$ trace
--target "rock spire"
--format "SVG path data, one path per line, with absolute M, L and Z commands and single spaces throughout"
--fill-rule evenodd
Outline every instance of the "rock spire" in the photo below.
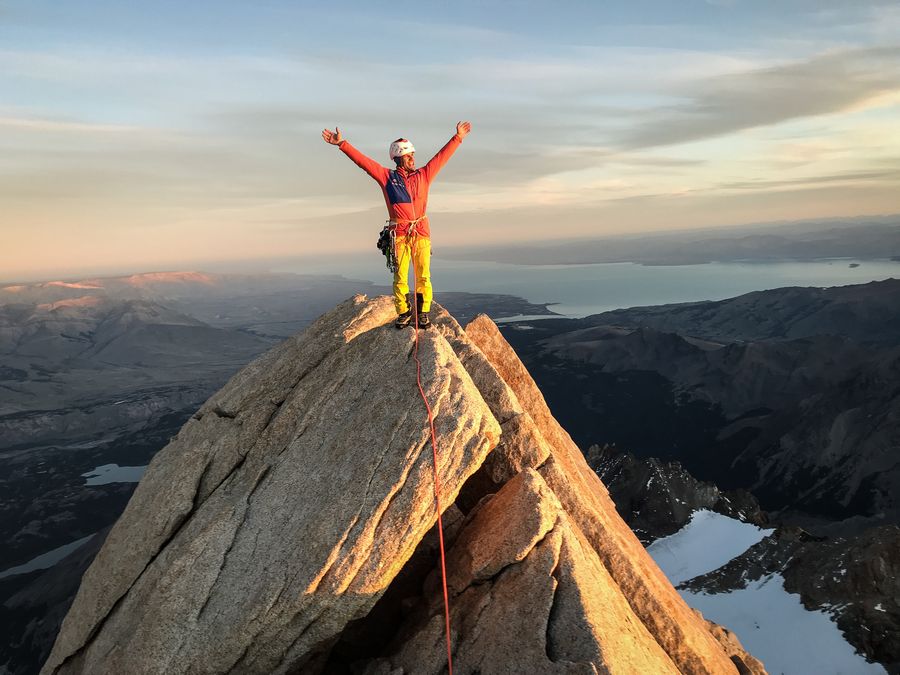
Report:
M 249 364 L 208 400 L 156 457 L 84 578 L 43 673 L 362 673 L 391 675 L 446 672 L 442 598 L 434 558 L 432 459 L 426 412 L 415 384 L 411 331 L 393 329 L 391 299 L 356 296 L 333 309 L 304 331 Z M 617 513 L 607 491 L 564 430 L 554 420 L 533 380 L 492 322 L 481 315 L 463 330 L 450 315 L 435 305 L 433 330 L 419 332 L 423 385 L 435 414 L 447 541 L 454 667 L 456 673 L 765 673 L 761 664 L 743 651 L 732 634 L 711 627 L 685 604 Z

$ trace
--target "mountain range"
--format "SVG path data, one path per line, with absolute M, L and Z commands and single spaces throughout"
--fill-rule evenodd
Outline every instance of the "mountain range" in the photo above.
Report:
M 687 529 L 697 513 L 709 508 L 753 526 L 775 527 L 773 541 L 801 541 L 802 548 L 757 547 L 734 565 L 805 570 L 784 578 L 810 609 L 827 608 L 857 650 L 893 669 L 895 639 L 900 613 L 881 569 L 892 570 L 896 515 L 896 396 L 898 282 L 829 289 L 779 289 L 718 302 L 620 310 L 579 320 L 551 318 L 502 324 L 501 330 L 536 380 L 552 411 L 580 446 L 587 449 L 588 462 L 607 485 L 621 515 L 645 544 Z M 14 567 L 57 545 L 101 533 L 57 566 L 0 578 L 0 623 L 13 641 L 0 657 L 33 663 L 46 649 L 74 592 L 71 575 L 80 575 L 97 550 L 135 488 L 133 482 L 87 485 L 83 475 L 105 464 L 145 466 L 211 394 L 252 357 L 268 349 L 291 330 L 307 328 L 326 300 L 347 290 L 347 279 L 292 280 L 313 289 L 307 306 L 290 278 L 247 282 L 208 275 L 178 274 L 31 285 L 1 290 L 0 402 L 4 407 L 0 473 L 4 480 L 0 519 L 7 548 L 4 568 Z M 545 307 L 506 297 L 447 294 L 444 302 L 466 321 L 481 307 L 498 308 L 497 316 L 548 313 Z M 827 573 L 840 575 L 842 546 L 854 551 L 854 585 L 826 584 Z M 462 510 L 470 510 L 485 486 L 485 469 L 475 473 L 460 494 Z M 709 583 L 700 593 L 736 593 L 738 583 Z M 21 403 L 30 394 L 47 408 Z M 806 574 L 811 560 L 819 562 L 820 572 Z
M 535 321 L 503 329 L 548 397 L 551 406 L 581 445 L 615 444 L 638 455 L 678 461 L 699 478 L 725 487 L 750 489 L 767 510 L 798 511 L 835 520 L 859 516 L 882 522 L 899 522 L 900 467 L 895 451 L 900 443 L 900 302 L 900 281 L 891 280 L 858 286 L 824 289 L 778 289 L 722 301 L 616 311 L 579 320 Z M 649 416 L 656 421 L 651 427 L 642 422 Z
M 828 259 L 881 260 L 900 257 L 900 214 L 852 219 L 833 219 L 793 222 L 756 224 L 734 227 L 722 227 L 572 240 L 506 243 L 502 246 L 462 246 L 441 252 L 446 257 L 468 260 L 488 260 L 502 263 L 540 265 L 561 265 L 626 262 L 648 265 L 687 265 L 714 262 L 741 262 L 806 261 Z

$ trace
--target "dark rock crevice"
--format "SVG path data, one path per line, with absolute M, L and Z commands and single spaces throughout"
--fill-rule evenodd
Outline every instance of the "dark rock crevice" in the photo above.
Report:
M 350 623 L 331 650 L 322 672 L 338 675 L 357 672 L 357 665 L 387 656 L 406 639 L 404 626 L 426 622 L 435 608 L 442 610 L 443 604 L 440 575 L 437 527 L 437 522 L 422 540 L 410 558 L 367 615 Z M 460 533 L 471 520 L 479 504 L 501 487 L 492 482 L 483 464 L 462 486 L 455 502 L 446 508 L 443 514 L 445 549 L 449 552 Z M 493 579 L 483 581 L 478 585 L 493 583 Z M 463 588 L 455 597 L 468 590 Z
M 557 662 L 561 660 L 560 653 L 556 646 L 552 636 L 552 627 L 558 617 L 560 610 L 560 601 L 559 590 L 561 581 L 559 571 L 561 556 L 560 554 L 552 570 L 551 575 L 554 581 L 554 592 L 550 610 L 548 614 L 548 619 L 545 634 L 545 648 L 547 658 L 552 662 Z
M 240 521 L 235 525 L 231 538 L 227 547 L 222 556 L 221 562 L 217 570 L 213 581 L 210 585 L 210 591 L 214 588 L 222 572 L 227 564 L 228 558 L 237 540 L 241 530 L 246 520 L 253 496 L 257 488 L 263 482 L 271 467 L 267 465 L 263 467 L 257 476 L 251 488 L 244 499 L 244 508 L 243 508 Z M 202 616 L 212 597 L 212 592 L 207 592 L 203 602 L 196 614 L 197 620 Z

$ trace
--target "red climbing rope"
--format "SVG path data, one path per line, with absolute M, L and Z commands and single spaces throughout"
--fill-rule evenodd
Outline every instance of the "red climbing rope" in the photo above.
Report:
M 421 382 L 421 366 L 418 356 L 418 299 L 416 291 L 417 277 L 413 252 L 416 236 L 411 227 L 407 237 L 408 248 L 413 272 L 413 327 L 415 336 L 414 357 L 416 364 L 417 386 L 428 413 L 433 455 L 433 465 L 434 485 L 441 565 L 442 582 L 443 588 L 448 666 L 448 675 L 453 674 L 452 661 L 451 636 L 450 616 L 443 532 L 441 515 L 442 511 L 440 497 L 440 484 L 438 470 L 438 457 L 436 436 L 432 411 Z

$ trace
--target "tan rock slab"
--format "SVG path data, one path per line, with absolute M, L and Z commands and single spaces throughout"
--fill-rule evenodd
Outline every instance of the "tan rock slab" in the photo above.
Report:
M 357 296 L 324 316 L 300 337 L 287 341 L 237 374 L 155 458 L 129 504 L 85 578 L 43 673 L 280 673 L 313 662 L 349 621 L 365 614 L 403 565 L 436 519 L 427 416 L 417 389 L 411 351 L 414 332 L 394 330 L 389 298 L 368 301 Z M 422 380 L 436 416 L 442 485 L 447 505 L 499 440 L 499 426 L 449 345 L 438 332 L 421 332 Z
M 537 385 L 493 322 L 482 314 L 466 326 L 466 333 L 488 359 L 514 392 L 521 406 L 534 421 L 542 436 L 551 446 L 551 456 L 540 466 L 540 473 L 557 496 L 570 519 L 576 524 L 649 632 L 682 672 L 703 674 L 736 673 L 735 666 L 704 625 L 692 612 L 618 514 L 605 486 L 587 464 L 580 450 L 552 415 Z

